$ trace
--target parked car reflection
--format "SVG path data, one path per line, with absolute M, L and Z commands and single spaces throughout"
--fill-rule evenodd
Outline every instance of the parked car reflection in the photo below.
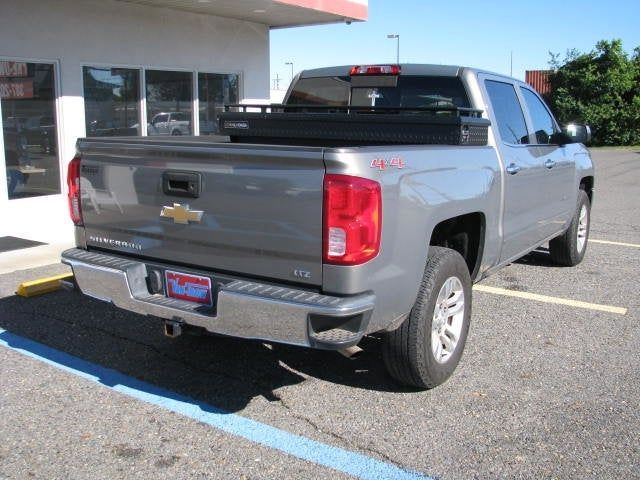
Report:
M 174 136 L 191 134 L 191 123 L 190 114 L 187 112 L 162 112 L 153 116 L 151 121 L 148 126 L 148 135 L 170 135 Z

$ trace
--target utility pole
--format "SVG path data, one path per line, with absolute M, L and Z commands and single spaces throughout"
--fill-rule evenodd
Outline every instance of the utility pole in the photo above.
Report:
M 277 78 L 273 79 L 274 85 L 274 90 L 279 90 L 280 80 L 281 80 L 278 73 L 276 73 L 276 77 Z
M 400 63 L 399 55 L 400 51 L 400 35 L 398 34 L 388 34 L 387 37 L 389 39 L 396 39 L 397 43 L 396 54 L 396 64 Z
M 285 65 L 290 65 L 291 67 L 291 80 L 293 80 L 294 74 L 294 66 L 293 62 L 285 62 Z

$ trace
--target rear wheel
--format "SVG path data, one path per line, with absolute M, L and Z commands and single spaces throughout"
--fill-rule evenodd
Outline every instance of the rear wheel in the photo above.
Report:
M 590 224 L 590 201 L 585 191 L 579 189 L 577 207 L 568 229 L 561 235 L 553 239 L 549 243 L 549 250 L 552 260 L 557 264 L 563 266 L 574 266 L 580 263 L 583 259 L 586 251 Z
M 419 388 L 432 388 L 446 381 L 454 371 L 460 360 L 465 344 L 469 327 L 471 311 L 471 280 L 467 266 L 461 255 L 456 251 L 441 247 L 429 247 L 429 255 L 416 301 L 408 317 L 397 330 L 385 333 L 383 348 L 383 356 L 386 367 L 391 376 L 401 384 Z

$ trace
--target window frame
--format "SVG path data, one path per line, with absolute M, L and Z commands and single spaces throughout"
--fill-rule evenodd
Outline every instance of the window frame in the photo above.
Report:
M 143 67 L 144 75 L 144 83 L 141 87 L 143 93 L 145 110 L 144 113 L 145 118 L 144 129 L 144 135 L 140 136 L 155 136 L 148 134 L 148 123 L 149 119 L 147 117 L 147 92 L 146 88 L 147 86 L 146 76 L 148 71 L 165 72 L 174 72 L 187 73 L 191 74 L 191 98 L 190 102 L 191 113 L 190 117 L 191 135 L 199 135 L 199 127 L 196 134 L 196 130 L 194 110 L 194 106 L 198 105 L 197 97 L 197 93 L 194 89 L 194 82 L 198 82 L 193 77 L 198 74 L 193 70 L 182 68 L 165 68 Z M 170 114 L 171 112 L 166 112 Z
M 199 113 L 200 107 L 200 100 L 199 95 L 200 83 L 199 76 L 200 74 L 207 75 L 235 75 L 238 77 L 237 86 L 238 89 L 237 94 L 237 99 L 238 103 L 241 103 L 244 97 L 243 92 L 243 76 L 241 73 L 233 72 L 216 72 L 197 70 L 194 77 L 194 117 L 197 121 L 198 135 L 201 135 L 200 126 L 200 117 Z
M 134 69 L 139 71 L 140 78 L 139 87 L 139 120 L 141 128 L 141 132 L 140 137 L 148 137 L 147 125 L 149 120 L 147 116 L 146 87 L 146 75 L 147 71 L 187 72 L 192 74 L 192 91 L 191 114 L 192 136 L 200 136 L 199 107 L 199 90 L 198 77 L 199 73 L 219 75 L 238 75 L 238 99 L 240 103 L 244 98 L 244 71 L 234 71 L 222 70 L 214 72 L 209 70 L 191 69 L 182 67 L 161 65 L 163 66 L 150 65 L 95 62 L 84 61 L 80 63 L 79 73 L 83 102 L 83 112 L 86 126 L 86 112 L 84 112 L 84 104 L 85 92 L 83 78 L 83 71 L 84 67 Z M 85 126 L 84 136 L 88 135 Z
M 120 64 L 105 64 L 94 62 L 89 63 L 80 63 L 80 81 L 82 93 L 82 99 L 84 122 L 85 127 L 84 132 L 84 136 L 87 136 L 86 125 L 86 109 L 85 111 L 86 94 L 84 80 L 84 68 L 109 69 L 123 69 L 136 70 L 138 73 L 138 78 L 139 82 L 138 87 L 138 120 L 140 127 L 140 136 L 146 136 L 147 132 L 146 117 L 146 111 L 142 112 L 142 106 L 146 107 L 146 99 L 144 99 L 145 90 L 143 82 L 145 81 L 144 71 L 143 67 Z
M 14 56 L 0 55 L 0 61 L 45 64 L 49 64 L 53 66 L 53 72 L 54 86 L 53 90 L 54 96 L 54 119 L 56 127 L 56 139 L 57 143 L 56 154 L 59 168 L 58 177 L 60 193 L 30 197 L 10 199 L 7 185 L 4 135 L 0 133 L 0 150 L 3 160 L 0 170 L 0 206 L 5 202 L 32 202 L 38 199 L 47 198 L 66 195 L 65 184 L 66 186 L 66 169 L 63 165 L 63 154 L 66 150 L 64 127 L 62 123 L 62 107 L 61 64 L 60 59 L 54 58 L 28 57 L 18 57 Z M 4 132 L 1 102 L 0 103 L 0 132 Z
M 482 75 L 479 80 L 481 80 L 483 90 L 488 102 L 487 107 L 492 118 L 492 127 L 494 134 L 504 145 L 519 148 L 526 148 L 537 143 L 532 141 L 532 129 L 528 110 L 524 104 L 524 100 L 518 87 L 520 84 L 508 78 L 490 75 Z M 513 143 L 503 138 L 499 127 L 499 123 L 491 99 L 487 86 L 488 81 L 505 84 L 512 87 L 515 95 L 520 107 L 529 141 L 528 143 Z M 490 104 L 491 108 L 488 108 Z

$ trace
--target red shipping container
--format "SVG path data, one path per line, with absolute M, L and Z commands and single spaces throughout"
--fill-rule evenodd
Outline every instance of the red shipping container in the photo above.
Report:
M 525 71 L 525 81 L 535 89 L 539 94 L 543 96 L 548 95 L 551 91 L 551 86 L 549 81 L 549 77 L 553 72 L 553 70 L 535 70 L 531 71 Z

